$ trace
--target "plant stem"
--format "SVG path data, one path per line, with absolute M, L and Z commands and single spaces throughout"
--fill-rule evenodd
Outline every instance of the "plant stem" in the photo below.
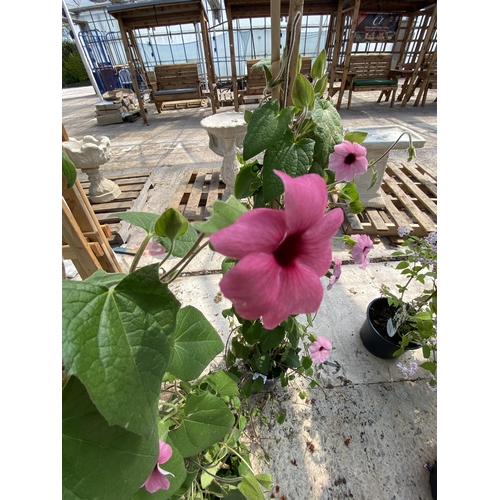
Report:
M 202 247 L 197 248 L 198 246 L 205 236 L 205 234 L 201 233 L 196 241 L 191 248 L 183 258 L 174 266 L 169 270 L 171 271 L 166 272 L 159 277 L 160 281 L 164 280 L 180 267 L 182 266 L 182 269 L 191 261 L 198 252 L 208 244 L 207 242 L 201 246 Z M 175 277 L 167 281 L 170 283 Z
M 134 258 L 131 265 L 129 273 L 130 273 L 134 272 L 149 242 L 153 236 L 153 234 L 148 234 L 143 241 Z
M 408 147 L 412 148 L 412 138 L 410 133 L 408 132 L 403 132 L 399 137 L 384 154 L 377 159 L 371 164 L 374 165 L 390 153 L 391 150 L 394 149 L 397 144 L 404 135 L 408 135 L 409 139 L 410 146 Z

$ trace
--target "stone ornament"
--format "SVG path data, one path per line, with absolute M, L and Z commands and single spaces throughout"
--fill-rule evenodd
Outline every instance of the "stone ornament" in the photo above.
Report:
M 121 195 L 121 190 L 116 183 L 104 177 L 99 170 L 99 167 L 107 162 L 111 156 L 111 144 L 108 137 L 102 136 L 99 140 L 92 136 L 88 135 L 79 140 L 70 137 L 69 141 L 62 142 L 63 147 L 66 153 L 75 166 L 84 172 L 88 177 L 90 183 L 89 192 L 89 199 L 94 203 L 100 203 L 112 201 Z

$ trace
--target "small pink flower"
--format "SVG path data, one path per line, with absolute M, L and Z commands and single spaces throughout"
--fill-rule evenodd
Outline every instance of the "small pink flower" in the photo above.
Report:
M 341 274 L 341 272 L 342 260 L 336 257 L 334 259 L 334 267 L 332 275 L 327 286 L 327 290 L 330 290 L 333 286 L 338 280 Z
M 373 242 L 368 235 L 352 235 L 352 238 L 356 240 L 356 244 L 354 246 L 350 246 L 346 245 L 346 248 L 352 250 L 352 257 L 354 261 L 358 264 L 359 268 L 365 269 L 367 265 L 370 261 L 366 257 L 367 255 L 373 247 Z
M 310 353 L 311 359 L 315 362 L 324 362 L 328 358 L 329 354 L 332 349 L 332 345 L 330 341 L 326 337 L 322 336 L 318 336 L 317 340 L 312 343 L 310 347 Z
M 368 161 L 366 157 L 366 148 L 357 143 L 352 143 L 348 141 L 344 141 L 340 144 L 334 146 L 334 152 L 330 154 L 329 161 L 329 169 L 335 172 L 336 180 L 340 180 L 348 182 L 352 181 L 356 175 L 366 173 L 368 165 Z
M 307 174 L 294 178 L 283 172 L 274 170 L 282 181 L 285 189 L 284 199 L 285 210 L 258 208 L 246 212 L 237 219 L 235 223 L 218 231 L 211 236 L 210 241 L 216 251 L 239 261 L 221 279 L 220 288 L 225 297 L 232 301 L 236 311 L 243 319 L 252 320 L 261 317 L 265 328 L 271 330 L 292 314 L 311 313 L 317 311 L 323 298 L 324 290 L 320 279 L 328 272 L 332 259 L 331 238 L 336 234 L 342 223 L 344 215 L 342 209 L 337 208 L 325 213 L 327 202 L 327 191 L 324 179 L 316 174 Z
M 407 380 L 415 375 L 419 368 L 418 364 L 413 361 L 411 361 L 407 364 L 399 363 L 396 365 L 397 367 L 405 377 Z
M 159 440 L 159 454 L 158 461 L 150 476 L 143 485 L 149 493 L 154 493 L 161 489 L 169 490 L 170 484 L 166 476 L 169 475 L 174 476 L 173 474 L 160 468 L 159 465 L 168 461 L 172 455 L 172 450 L 171 446 Z

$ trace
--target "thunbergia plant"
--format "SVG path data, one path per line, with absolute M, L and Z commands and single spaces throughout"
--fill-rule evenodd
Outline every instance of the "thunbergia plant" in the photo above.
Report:
M 183 268 L 208 242 L 176 209 L 168 209 L 162 215 L 129 212 L 117 215 L 147 232 L 127 274 L 98 271 L 84 281 L 63 280 L 62 327 L 63 389 L 62 393 L 63 479 L 63 499 L 178 499 L 221 498 L 238 492 L 240 498 L 263 500 L 262 488 L 271 488 L 271 476 L 253 474 L 248 450 L 241 439 L 248 419 L 241 408 L 237 379 L 225 371 L 208 372 L 207 367 L 224 348 L 221 337 L 201 312 L 192 306 L 183 307 L 169 289 L 169 284 L 179 275 Z M 208 224 L 214 231 L 234 221 L 245 209 L 236 203 L 220 203 Z M 166 249 L 166 257 L 159 263 L 140 267 L 139 262 L 148 242 L 154 238 Z M 63 154 L 63 173 L 69 188 L 76 178 L 74 166 Z M 171 255 L 181 257 L 178 263 L 165 270 Z
M 342 260 L 332 256 L 331 239 L 337 236 L 344 218 L 343 208 L 358 213 L 363 210 L 353 179 L 369 167 L 362 144 L 365 133 L 344 134 L 339 114 L 329 99 L 324 99 L 326 58 L 323 50 L 312 67 L 312 83 L 298 73 L 292 90 L 293 105 L 287 107 L 274 98 L 247 115 L 248 127 L 241 158 L 243 163 L 235 183 L 235 196 L 214 203 L 210 220 L 190 223 L 173 207 L 160 214 L 125 212 L 116 215 L 147 232 L 126 274 L 98 271 L 84 281 L 64 280 L 62 316 L 63 400 L 63 499 L 184 499 L 240 498 L 264 500 L 263 490 L 271 488 L 272 477 L 253 472 L 243 435 L 248 419 L 241 398 L 261 389 L 265 378 L 279 375 L 283 386 L 297 374 L 311 378 L 310 387 L 317 385 L 313 368 L 326 363 L 333 346 L 329 340 L 312 332 L 313 320 L 325 294 L 341 277 Z M 202 312 L 193 306 L 183 306 L 169 288 L 190 261 L 208 246 L 223 255 L 221 291 L 233 304 L 224 313 L 232 327 L 227 370 L 209 371 L 208 365 L 225 350 L 223 340 Z M 372 244 L 368 237 L 356 235 L 343 237 L 352 259 L 364 270 Z M 154 238 L 167 252 L 159 263 L 141 266 L 141 256 Z M 77 179 L 74 166 L 63 154 L 63 173 L 69 186 Z M 239 360 L 248 365 L 253 376 L 242 382 Z M 252 158 L 264 152 L 263 162 Z M 306 325 L 298 320 L 304 314 Z
M 401 245 L 402 249 L 394 252 L 393 256 L 404 259 L 396 267 L 407 281 L 402 285 L 396 283 L 397 293 L 393 293 L 389 288 L 383 287 L 382 292 L 388 299 L 389 304 L 396 309 L 390 329 L 394 336 L 397 332 L 401 337 L 401 348 L 393 354 L 397 356 L 405 352 L 405 347 L 412 343 L 421 347 L 425 361 L 419 364 L 414 361 L 410 361 L 406 363 L 398 363 L 398 367 L 407 378 L 414 377 L 420 368 L 430 371 L 431 377 L 429 387 L 433 390 L 437 390 L 437 232 L 432 232 L 424 237 L 411 235 L 411 229 L 401 225 L 398 229 L 399 236 L 407 238 Z M 415 280 L 425 286 L 424 290 L 411 300 L 406 300 L 405 295 L 407 291 L 412 289 L 412 284 Z

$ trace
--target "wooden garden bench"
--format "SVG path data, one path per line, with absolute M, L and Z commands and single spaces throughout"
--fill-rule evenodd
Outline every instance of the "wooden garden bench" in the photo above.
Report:
M 387 102 L 391 96 L 390 108 L 394 106 L 395 96 L 398 87 L 398 72 L 391 70 L 392 58 L 391 54 L 383 55 L 377 54 L 359 55 L 355 54 L 350 57 L 349 65 L 345 82 L 345 90 L 349 91 L 347 109 L 350 109 L 352 94 L 354 92 L 362 92 L 378 90 L 381 92 L 377 102 L 381 101 L 384 94 Z M 339 94 L 338 107 L 340 107 L 343 92 Z
M 190 101 L 197 100 L 201 102 L 205 97 L 202 91 L 200 78 L 198 72 L 198 67 L 197 63 L 184 63 L 180 64 L 162 65 L 155 66 L 154 70 L 156 82 L 152 84 L 153 88 L 151 93 L 151 97 L 157 109 L 160 114 L 164 102 L 180 101 Z

